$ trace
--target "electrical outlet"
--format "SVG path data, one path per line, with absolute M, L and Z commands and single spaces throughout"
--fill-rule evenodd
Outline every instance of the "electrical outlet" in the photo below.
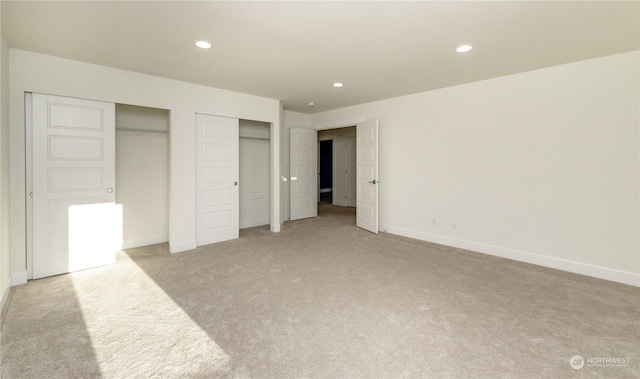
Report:
M 452 223 L 452 229 L 456 229 L 457 227 L 456 223 L 454 220 Z
M 433 217 L 432 220 L 432 224 L 433 226 L 437 226 L 437 221 L 436 217 Z

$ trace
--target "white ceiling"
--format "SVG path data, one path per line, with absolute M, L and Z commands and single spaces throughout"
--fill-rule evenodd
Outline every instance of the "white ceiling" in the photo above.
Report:
M 562 2 L 484 1 L 462 2 L 191 2 L 181 1 L 69 2 L 53 1 L 39 2 L 2 0 L 2 32 L 11 47 L 148 74 L 278 99 L 283 102 L 285 109 L 311 113 L 556 65 L 640 49 L 640 2 L 588 2 L 578 1 Z M 204 51 L 193 45 L 199 39 L 209 40 L 214 47 Z M 455 53 L 455 47 L 470 43 L 475 49 L 465 54 Z M 345 83 L 339 90 L 331 86 L 336 80 Z M 316 107 L 307 106 L 310 101 L 316 102 Z

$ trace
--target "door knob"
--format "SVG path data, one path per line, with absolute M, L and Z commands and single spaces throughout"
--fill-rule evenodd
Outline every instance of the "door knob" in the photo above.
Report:
M 106 192 L 108 193 L 112 193 L 113 192 L 113 188 L 109 187 L 110 188 L 107 188 Z
M 375 179 L 371 181 L 368 182 L 372 184 L 377 184 L 377 182 Z
M 238 184 L 237 180 L 235 183 L 234 181 L 234 186 L 237 186 Z

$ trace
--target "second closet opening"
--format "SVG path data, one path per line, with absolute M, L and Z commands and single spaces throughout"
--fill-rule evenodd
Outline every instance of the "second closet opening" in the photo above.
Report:
M 239 124 L 239 224 L 240 229 L 270 224 L 270 123 L 240 119 Z

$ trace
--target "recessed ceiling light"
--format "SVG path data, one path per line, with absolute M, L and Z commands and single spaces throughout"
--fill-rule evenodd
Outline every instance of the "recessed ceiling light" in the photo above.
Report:
M 308 105 L 311 106 L 315 106 L 315 103 L 313 102 L 309 102 Z
M 456 50 L 457 52 L 462 53 L 470 51 L 473 47 L 470 45 L 460 45 Z
M 212 46 L 209 42 L 205 41 L 198 41 L 194 44 L 199 47 L 203 49 L 208 49 L 212 47 Z
M 339 87 L 343 87 L 343 83 L 337 82 L 333 84 L 333 86 L 339 88 Z

